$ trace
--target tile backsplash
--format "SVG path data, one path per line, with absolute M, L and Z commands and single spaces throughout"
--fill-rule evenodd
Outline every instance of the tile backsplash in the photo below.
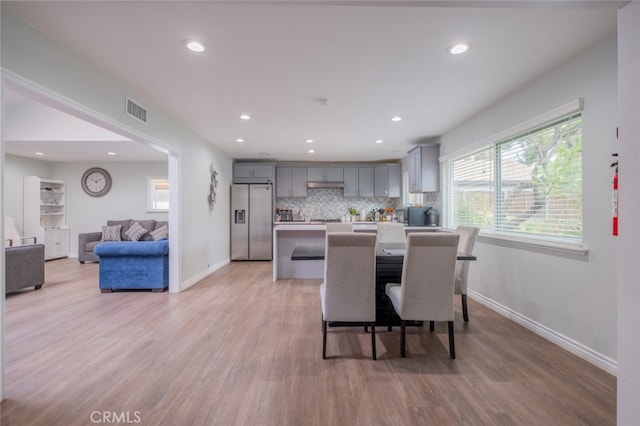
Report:
M 294 214 L 299 212 L 309 219 L 336 219 L 348 214 L 348 207 L 354 207 L 358 213 L 364 208 L 367 212 L 373 209 L 377 209 L 389 207 L 395 208 L 401 205 L 401 198 L 395 198 L 391 199 L 384 197 L 364 198 L 343 196 L 343 189 L 339 188 L 309 188 L 307 194 L 307 198 L 277 198 L 276 203 L 277 208 L 284 209 L 291 209 Z

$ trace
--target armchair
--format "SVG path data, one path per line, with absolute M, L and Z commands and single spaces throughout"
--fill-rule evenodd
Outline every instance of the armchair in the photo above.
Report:
M 41 288 L 44 283 L 44 244 L 36 244 L 36 237 L 21 237 L 16 228 L 14 219 L 10 217 L 5 217 L 5 273 L 6 293 L 13 292 L 24 288 L 33 286 L 36 290 Z M 33 239 L 34 244 L 23 244 L 24 240 Z

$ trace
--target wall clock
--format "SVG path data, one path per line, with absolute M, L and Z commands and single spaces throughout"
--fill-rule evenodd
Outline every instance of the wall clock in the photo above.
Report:
M 102 168 L 94 167 L 85 171 L 81 179 L 81 184 L 84 191 L 89 195 L 95 197 L 101 197 L 105 195 L 110 191 L 112 184 L 112 178 L 108 171 Z

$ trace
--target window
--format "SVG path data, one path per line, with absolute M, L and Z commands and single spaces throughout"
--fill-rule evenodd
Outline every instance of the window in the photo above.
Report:
M 471 152 L 443 162 L 445 220 L 448 228 L 460 225 L 477 226 L 484 230 L 513 235 L 572 243 L 580 243 L 582 238 L 582 115 L 578 112 L 546 123 L 486 145 Z
M 169 211 L 169 183 L 168 178 L 162 177 L 147 177 L 148 187 L 148 211 Z
M 409 175 L 408 171 L 403 172 L 402 181 L 403 189 L 402 187 L 403 201 L 403 205 L 408 206 L 421 206 L 423 203 L 423 193 L 409 193 Z

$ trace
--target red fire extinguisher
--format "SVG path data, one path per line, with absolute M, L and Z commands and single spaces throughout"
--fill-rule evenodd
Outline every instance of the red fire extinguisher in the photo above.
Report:
M 613 178 L 613 185 L 612 208 L 612 236 L 618 236 L 618 188 L 619 184 L 618 179 L 618 160 L 611 165 L 611 167 L 615 167 L 615 170 Z M 617 157 L 617 153 L 613 155 Z

